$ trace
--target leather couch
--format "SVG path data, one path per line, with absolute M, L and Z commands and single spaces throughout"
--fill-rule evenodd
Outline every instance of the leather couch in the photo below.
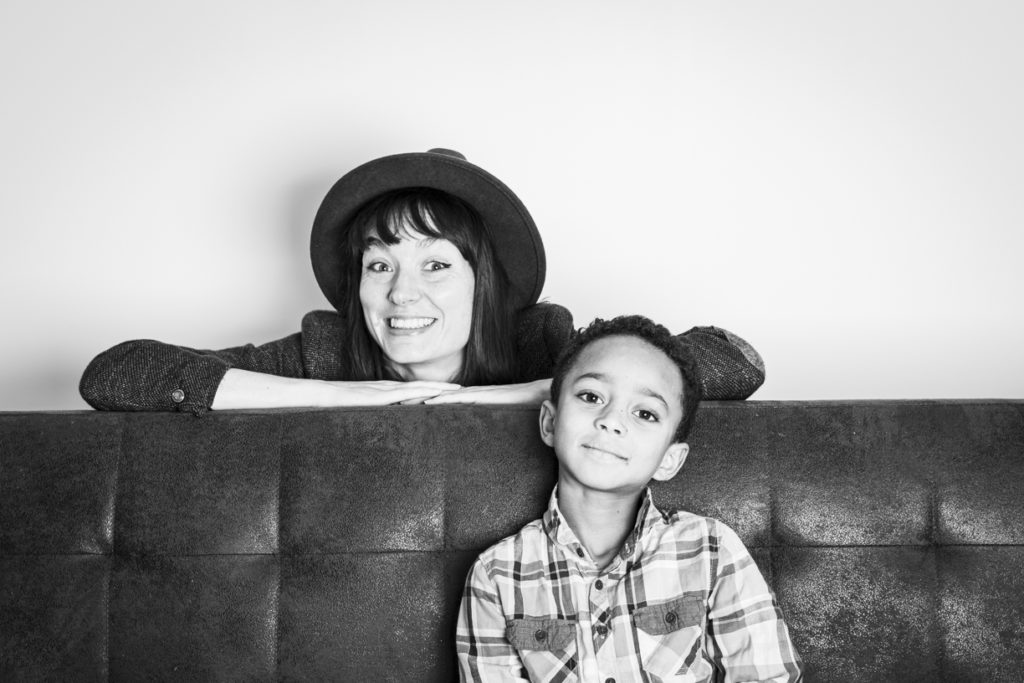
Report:
M 234 680 L 447 681 L 455 678 L 453 628 L 462 582 L 477 552 L 542 513 L 555 477 L 555 461 L 536 433 L 537 411 L 521 407 L 421 407 L 245 411 L 203 415 L 73 412 L 0 414 L 0 676 L 1 680 Z M 753 402 L 706 403 L 697 418 L 690 457 L 677 479 L 655 487 L 656 502 L 721 518 L 742 536 L 778 595 L 811 681 L 1017 681 L 1024 674 L 1024 401 Z

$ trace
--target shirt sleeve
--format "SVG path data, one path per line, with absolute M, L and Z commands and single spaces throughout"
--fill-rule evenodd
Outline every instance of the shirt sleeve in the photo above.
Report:
M 506 636 L 506 623 L 498 592 L 482 561 L 477 559 L 466 581 L 457 621 L 456 634 L 456 645 L 461 681 L 477 683 L 506 682 L 528 682 L 528 676 L 518 655 Z
M 690 345 L 701 375 L 704 400 L 737 400 L 749 398 L 765 381 L 765 366 L 760 354 L 744 339 L 722 328 L 704 326 L 691 329 L 676 337 Z
M 220 383 L 228 369 L 235 368 L 288 377 L 303 377 L 303 365 L 300 333 L 259 346 L 247 345 L 219 350 L 201 350 L 150 340 L 137 340 L 121 343 L 100 354 L 90 362 L 83 374 L 79 388 L 82 396 L 91 407 L 101 410 L 145 411 L 184 411 L 200 415 L 210 408 Z
M 734 531 L 718 522 L 719 558 L 710 600 L 709 615 L 709 647 L 714 659 L 724 672 L 724 682 L 752 681 L 793 682 L 802 681 L 802 662 L 791 641 L 787 627 L 775 598 L 749 553 Z

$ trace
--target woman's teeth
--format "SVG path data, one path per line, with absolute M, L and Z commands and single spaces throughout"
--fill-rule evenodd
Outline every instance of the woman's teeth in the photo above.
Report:
M 417 329 L 427 327 L 436 320 L 433 318 L 388 318 L 389 327 L 393 329 Z

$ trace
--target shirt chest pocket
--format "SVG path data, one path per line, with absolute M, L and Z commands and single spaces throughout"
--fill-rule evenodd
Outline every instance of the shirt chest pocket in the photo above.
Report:
M 706 663 L 700 655 L 703 643 L 706 603 L 703 593 L 688 593 L 674 599 L 637 608 L 632 613 L 632 620 L 637 632 L 638 652 L 643 670 L 669 680 L 687 680 L 688 676 L 678 679 L 670 677 L 696 674 Z
M 521 652 L 526 651 L 563 651 L 571 648 L 575 650 L 576 622 L 568 619 L 552 618 L 525 617 L 509 620 L 506 625 L 506 636 L 515 649 Z
M 558 679 L 570 683 L 577 681 L 578 659 L 576 637 L 576 621 L 566 619 L 527 617 L 509 620 L 506 624 L 506 637 L 518 653 L 521 663 L 528 673 L 531 680 L 552 680 L 558 675 Z

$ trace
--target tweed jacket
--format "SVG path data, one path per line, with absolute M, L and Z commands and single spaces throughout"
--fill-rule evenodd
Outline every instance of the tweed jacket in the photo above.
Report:
M 80 393 L 89 405 L 100 410 L 185 411 L 200 415 L 210 407 L 223 376 L 230 367 L 286 377 L 345 381 L 343 318 L 333 311 L 314 311 L 304 315 L 300 332 L 259 346 L 250 344 L 219 350 L 201 350 L 150 340 L 135 340 L 121 343 L 98 355 L 87 367 L 80 382 Z M 758 353 L 742 339 L 717 327 L 696 327 L 677 337 L 690 344 L 701 373 L 705 399 L 744 399 L 754 392 L 764 381 L 764 366 Z M 538 303 L 521 312 L 517 326 L 516 342 L 520 363 L 520 382 L 550 377 L 559 353 L 574 333 L 571 312 L 558 304 Z

